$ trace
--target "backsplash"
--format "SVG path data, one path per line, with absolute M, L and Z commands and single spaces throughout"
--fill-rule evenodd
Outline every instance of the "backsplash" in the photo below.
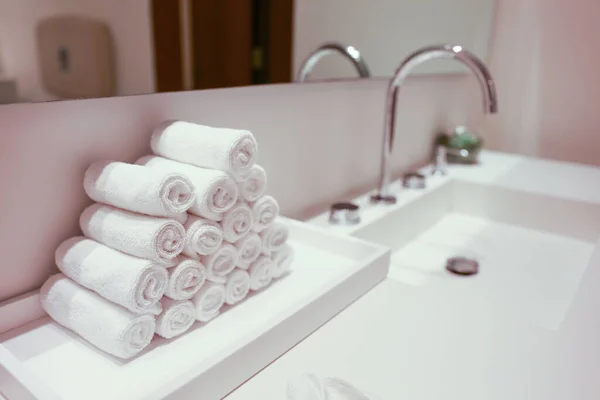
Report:
M 269 192 L 279 200 L 283 215 L 304 219 L 332 202 L 357 191 L 375 187 L 378 173 L 387 80 L 370 80 L 255 87 L 161 94 L 90 100 L 8 105 L 0 108 L 0 179 L 4 191 L 0 199 L 0 242 L 2 246 L 3 265 L 0 269 L 0 301 L 36 288 L 55 270 L 53 259 L 54 250 L 61 241 L 78 232 L 78 215 L 89 202 L 82 187 L 83 174 L 89 164 L 102 158 L 131 162 L 149 152 L 149 138 L 153 127 L 165 119 L 180 119 L 208 125 L 250 129 L 259 142 L 259 163 L 265 167 L 269 176 Z M 398 100 L 398 131 L 393 159 L 395 172 L 426 161 L 429 157 L 432 136 L 438 127 L 464 121 L 472 95 L 479 106 L 479 95 L 471 85 L 464 91 L 466 75 L 415 77 L 407 83 Z

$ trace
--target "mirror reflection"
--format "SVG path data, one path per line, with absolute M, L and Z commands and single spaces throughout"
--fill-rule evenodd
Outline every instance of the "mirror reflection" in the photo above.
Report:
M 390 77 L 403 58 L 420 47 L 444 43 L 458 43 L 485 61 L 494 9 L 494 0 L 380 0 L 376 2 L 360 0 L 139 0 L 132 1 L 112 0 L 95 1 L 66 0 L 0 0 L 0 104 L 131 95 L 161 92 L 347 78 Z M 416 73 L 453 73 L 464 70 L 459 64 L 440 60 L 420 66 Z

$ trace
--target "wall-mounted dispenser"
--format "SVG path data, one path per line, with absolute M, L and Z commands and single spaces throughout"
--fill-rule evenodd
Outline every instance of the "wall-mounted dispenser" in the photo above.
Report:
M 105 97 L 115 95 L 115 72 L 112 39 L 109 27 L 105 23 L 93 19 L 75 16 L 58 16 L 44 19 L 38 23 L 37 30 L 38 50 L 41 76 L 45 89 L 53 95 L 63 99 Z

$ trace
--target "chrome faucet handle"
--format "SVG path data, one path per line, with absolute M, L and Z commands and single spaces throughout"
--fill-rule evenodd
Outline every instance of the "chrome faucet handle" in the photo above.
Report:
M 336 225 L 354 225 L 360 223 L 361 220 L 359 210 L 360 210 L 359 206 L 353 203 L 349 202 L 339 202 L 332 205 L 330 209 L 329 222 Z
M 419 173 L 413 172 L 409 172 L 403 176 L 402 183 L 403 187 L 409 189 L 426 189 L 426 179 L 425 175 Z
M 371 75 L 365 60 L 357 48 L 351 45 L 347 45 L 337 42 L 326 42 L 321 45 L 315 50 L 309 54 L 302 64 L 295 80 L 297 82 L 303 82 L 307 80 L 311 71 L 314 69 L 322 57 L 334 53 L 339 53 L 350 61 L 351 61 L 361 78 L 369 78 Z
M 437 145 L 435 152 L 435 157 L 431 174 L 434 176 L 443 176 L 447 175 L 448 164 L 447 159 L 447 151 L 446 147 L 442 145 Z
M 390 205 L 396 204 L 397 200 L 396 196 L 392 195 L 385 195 L 377 193 L 371 196 L 370 197 L 370 202 L 374 204 L 379 203 Z

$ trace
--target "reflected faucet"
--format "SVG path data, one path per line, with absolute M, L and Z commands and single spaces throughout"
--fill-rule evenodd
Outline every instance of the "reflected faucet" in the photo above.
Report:
M 350 60 L 355 67 L 358 73 L 361 78 L 366 78 L 370 77 L 370 73 L 366 63 L 360 52 L 354 46 L 348 46 L 338 42 L 329 42 L 321 45 L 305 59 L 297 75 L 296 80 L 298 82 L 302 82 L 306 81 L 309 75 L 321 58 L 329 54 L 337 53 L 341 54 Z
M 429 60 L 444 58 L 456 59 L 465 65 L 477 78 L 483 94 L 483 108 L 485 113 L 497 113 L 497 100 L 494 80 L 485 64 L 473 54 L 457 45 L 438 45 L 421 48 L 409 55 L 396 70 L 387 90 L 384 129 L 384 138 L 382 148 L 378 192 L 370 198 L 373 203 L 396 204 L 396 197 L 389 192 L 390 170 L 390 159 L 394 138 L 396 102 L 397 94 L 406 78 L 415 67 Z

